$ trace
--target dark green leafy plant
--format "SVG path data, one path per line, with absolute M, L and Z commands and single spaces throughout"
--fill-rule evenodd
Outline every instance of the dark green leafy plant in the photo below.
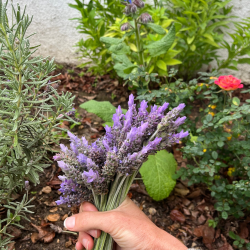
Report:
M 165 54 L 173 47 L 175 39 L 175 26 L 172 24 L 168 32 L 161 26 L 151 22 L 152 16 L 140 9 L 145 5 L 141 0 L 141 6 L 137 5 L 133 3 L 127 4 L 124 11 L 127 16 L 126 22 L 121 24 L 121 31 L 128 31 L 120 38 L 109 37 L 108 35 L 101 38 L 101 41 L 106 44 L 109 51 L 112 55 L 112 59 L 114 60 L 114 68 L 119 76 L 125 79 L 130 85 L 130 87 L 138 88 L 140 93 L 147 91 L 149 82 L 152 81 L 160 81 L 155 77 L 159 74 L 154 73 L 154 65 L 155 61 L 154 58 Z M 167 75 L 167 67 L 164 61 L 160 60 L 156 63 Z M 148 40 L 142 38 L 152 33 L 152 31 L 157 34 L 156 39 Z M 135 44 L 130 42 L 130 36 L 134 37 Z
M 183 63 L 179 67 L 179 74 L 188 80 L 193 77 L 196 71 L 200 69 L 204 65 L 208 65 L 210 62 L 218 57 L 217 52 L 220 47 L 220 44 L 224 42 L 222 30 L 223 27 L 228 28 L 229 19 L 232 7 L 226 7 L 231 0 L 209 0 L 205 1 L 187 0 L 184 1 L 180 0 L 163 0 L 163 4 L 165 3 L 167 7 L 166 10 L 168 16 L 175 21 L 177 28 L 176 36 L 179 38 L 176 45 L 176 49 L 182 51 L 177 55 L 177 59 Z
M 249 241 L 247 244 L 244 239 L 243 239 L 238 235 L 237 235 L 231 231 L 229 231 L 229 237 L 234 240 L 233 245 L 237 247 L 237 249 L 243 249 L 247 248 L 245 249 L 250 250 L 250 245 Z
M 142 10 L 148 13 L 152 16 L 153 23 L 149 23 L 140 27 L 140 31 L 142 35 L 140 38 L 142 43 L 146 45 L 156 41 L 160 40 L 166 32 L 170 25 L 172 24 L 173 20 L 168 18 L 165 14 L 165 8 L 155 8 L 147 4 Z M 146 63 L 150 64 L 147 69 L 149 73 L 153 72 L 158 74 L 159 76 L 164 77 L 168 76 L 168 67 L 182 63 L 180 61 L 174 58 L 180 51 L 174 50 L 174 43 L 169 50 L 165 52 L 160 55 L 156 55 L 152 56 L 145 51 L 143 55 L 145 59 Z M 117 18 L 115 23 L 113 25 L 109 26 L 107 32 L 105 33 L 105 37 L 122 38 L 126 33 L 121 30 L 121 26 L 129 21 L 128 17 L 124 17 L 121 19 Z M 131 54 L 127 54 L 130 61 L 135 60 L 136 52 L 138 52 L 136 38 L 136 34 L 130 31 L 129 36 L 125 36 L 124 42 L 131 49 Z M 122 78 L 126 75 L 123 71 L 118 73 Z M 137 86 L 136 80 L 134 80 L 133 85 Z
M 87 1 L 83 0 L 75 0 L 76 4 L 69 4 L 69 6 L 79 11 L 82 17 L 74 19 L 80 24 L 76 28 L 79 32 L 88 36 L 87 39 L 82 39 L 77 43 L 78 51 L 81 55 L 80 58 L 87 58 L 88 61 L 79 65 L 81 67 L 90 66 L 88 70 L 94 74 L 101 75 L 112 71 L 113 67 L 111 58 L 102 42 L 100 40 L 101 37 L 104 36 L 108 26 L 114 23 L 116 17 L 121 17 L 123 7 L 118 0 L 106 0 L 101 3 L 100 1 L 96 0 Z
M 220 91 L 215 84 L 210 86 L 208 90 L 203 93 L 204 97 L 203 106 L 200 110 L 199 120 L 201 124 L 197 130 L 193 133 L 194 139 L 187 142 L 183 149 L 184 155 L 194 164 L 188 164 L 186 169 L 181 169 L 178 173 L 176 177 L 189 180 L 189 185 L 197 183 L 205 183 L 211 191 L 212 197 L 216 200 L 215 207 L 223 219 L 227 219 L 231 214 L 237 218 L 244 216 L 244 212 L 249 210 L 250 202 L 250 133 L 250 116 L 249 112 L 250 104 L 250 99 L 243 103 L 236 97 L 232 97 L 232 92 Z M 247 90 L 243 91 L 243 93 L 250 92 Z

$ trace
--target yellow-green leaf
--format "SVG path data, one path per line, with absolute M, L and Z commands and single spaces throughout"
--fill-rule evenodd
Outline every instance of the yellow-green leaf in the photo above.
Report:
M 166 71 L 166 63 L 162 60 L 158 60 L 156 64 L 158 68 L 162 69 L 162 70 Z
M 133 43 L 129 44 L 130 49 L 135 52 L 138 52 L 138 50 L 136 46 L 134 45 L 136 44 L 131 44 Z
M 176 59 L 167 59 L 169 60 L 165 60 L 166 65 L 175 65 L 183 63 L 182 62 Z
M 193 51 L 197 50 L 196 49 L 196 47 L 193 43 L 193 45 L 191 45 L 190 49 Z
M 232 101 L 234 105 L 239 106 L 240 102 L 240 99 L 238 97 L 234 97 Z
M 195 36 L 191 37 L 188 37 L 187 39 L 187 43 L 190 44 L 194 41 L 195 37 Z
M 154 65 L 151 65 L 151 66 L 148 72 L 149 74 L 152 73 L 154 69 Z
M 163 28 L 166 28 L 175 20 L 171 19 L 167 19 L 169 20 L 164 20 L 161 25 Z

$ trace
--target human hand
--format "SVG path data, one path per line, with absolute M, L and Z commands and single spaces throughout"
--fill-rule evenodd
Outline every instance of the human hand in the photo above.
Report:
M 76 250 L 82 250 L 84 246 L 86 249 L 91 250 L 94 246 L 94 242 L 92 237 L 97 238 L 101 235 L 101 230 L 111 235 L 117 245 L 114 250 L 186 250 L 187 248 L 177 239 L 155 225 L 132 201 L 127 197 L 125 201 L 117 208 L 113 210 L 104 212 L 99 212 L 93 204 L 85 202 L 81 205 L 79 213 L 68 218 L 64 221 L 64 225 L 68 230 L 79 232 L 78 242 L 76 244 Z

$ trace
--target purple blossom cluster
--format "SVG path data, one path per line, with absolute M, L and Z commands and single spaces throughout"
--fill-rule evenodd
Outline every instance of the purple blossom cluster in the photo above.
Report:
M 159 107 L 156 105 L 152 106 L 150 112 L 148 112 L 148 106 L 146 101 L 142 101 L 137 111 L 132 93 L 129 98 L 127 114 L 123 114 L 120 105 L 113 116 L 113 127 L 105 126 L 106 133 L 107 134 L 90 145 L 85 138 L 79 138 L 68 131 L 70 139 L 70 149 L 61 143 L 61 152 L 53 157 L 65 174 L 59 178 L 63 181 L 60 190 L 63 194 L 57 204 L 67 203 L 69 205 L 78 204 L 84 201 L 90 201 L 93 199 L 92 194 L 99 195 L 108 193 L 110 184 L 114 179 L 117 174 L 128 176 L 137 171 L 146 160 L 149 154 L 154 154 L 158 151 L 172 145 L 188 135 L 188 132 L 182 131 L 178 133 L 176 132 L 179 126 L 184 123 L 186 117 L 178 117 L 186 104 L 181 104 L 165 114 L 165 112 L 168 107 L 168 102 Z

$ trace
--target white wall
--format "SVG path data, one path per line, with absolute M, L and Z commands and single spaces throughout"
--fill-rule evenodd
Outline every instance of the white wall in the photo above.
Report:
M 45 57 L 48 56 L 55 57 L 57 62 L 72 63 L 79 63 L 76 53 L 76 47 L 72 47 L 76 44 L 76 42 L 83 36 L 77 32 L 75 28 L 77 24 L 76 22 L 68 19 L 74 18 L 78 16 L 78 11 L 68 6 L 68 3 L 74 3 L 74 0 L 13 0 L 14 7 L 19 3 L 22 9 L 23 9 L 26 4 L 26 12 L 29 16 L 33 16 L 33 20 L 28 30 L 27 34 L 37 33 L 30 39 L 32 45 L 41 44 L 41 46 L 36 53 Z M 9 5 L 8 10 L 10 16 L 11 14 L 11 0 L 9 0 Z
M 83 35 L 78 33 L 74 27 L 78 24 L 70 19 L 79 16 L 79 12 L 69 7 L 67 3 L 75 3 L 75 0 L 12 0 L 15 6 L 18 2 L 22 8 L 27 4 L 27 13 L 32 16 L 33 14 L 33 21 L 28 32 L 30 34 L 36 32 L 36 35 L 31 40 L 31 45 L 42 44 L 37 53 L 43 56 L 54 56 L 57 62 L 72 63 L 77 63 L 81 62 L 76 58 L 77 56 L 75 52 L 76 48 L 73 47 L 75 44 Z M 234 5 L 232 14 L 243 18 L 250 17 L 250 0 L 232 0 L 231 4 Z M 242 65 L 239 72 L 232 71 L 233 74 L 240 78 L 245 82 L 250 82 L 250 66 L 246 65 Z M 9 5 L 9 13 L 11 9 Z M 10 4 L 11 0 L 9 0 Z

